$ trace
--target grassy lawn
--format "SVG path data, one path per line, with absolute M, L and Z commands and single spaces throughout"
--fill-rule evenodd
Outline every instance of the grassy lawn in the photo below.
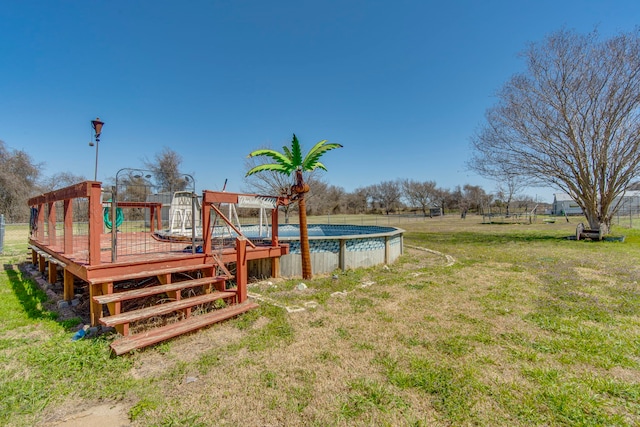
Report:
M 24 426 L 53 424 L 74 412 L 104 403 L 123 406 L 133 426 L 355 426 L 640 426 L 640 231 L 614 228 L 614 234 L 626 236 L 624 242 L 569 241 L 565 237 L 574 234 L 578 220 L 528 224 L 482 224 L 479 216 L 453 216 L 405 222 L 405 254 L 394 265 L 344 272 L 307 281 L 305 290 L 298 280 L 272 280 L 252 284 L 249 291 L 260 298 L 260 308 L 223 324 L 123 357 L 110 357 L 107 338 L 71 342 L 74 321 L 57 322 L 55 313 L 46 310 L 46 294 L 16 266 L 27 259 L 26 228 L 8 226 L 0 278 L 0 425 Z

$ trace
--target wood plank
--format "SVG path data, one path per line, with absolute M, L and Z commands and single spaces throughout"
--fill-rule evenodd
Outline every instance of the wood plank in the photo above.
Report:
M 227 278 L 222 276 L 218 276 L 214 277 L 207 277 L 171 283 L 164 285 L 151 286 L 144 288 L 135 289 L 104 295 L 95 296 L 94 301 L 101 304 L 105 304 L 150 296 L 199 286 L 222 282 L 226 281 Z
M 151 271 L 147 270 L 128 274 L 122 274 L 112 277 L 102 277 L 94 279 L 88 279 L 89 283 L 111 282 L 152 277 L 162 274 L 176 273 L 190 271 L 194 271 L 216 267 L 216 264 L 198 264 L 196 265 L 191 265 L 168 268 L 155 268 Z
M 180 310 L 221 299 L 236 297 L 236 292 L 214 292 L 211 293 L 167 303 L 159 304 L 155 306 L 140 309 L 122 313 L 116 315 L 103 317 L 98 320 L 105 326 L 112 327 L 121 324 L 126 324 L 158 315 L 162 315 L 171 313 L 175 311 Z
M 121 338 L 112 342 L 111 347 L 117 356 L 126 353 L 135 349 L 142 348 L 175 337 L 236 316 L 250 310 L 258 307 L 258 304 L 251 302 L 244 302 L 246 303 L 234 305 L 205 314 L 191 317 L 187 319 L 174 324 L 168 325 L 145 332 Z

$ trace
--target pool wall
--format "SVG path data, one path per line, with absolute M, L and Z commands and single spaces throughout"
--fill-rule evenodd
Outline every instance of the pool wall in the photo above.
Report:
M 338 269 L 345 270 L 393 263 L 403 252 L 403 236 L 404 230 L 393 227 L 342 225 L 309 225 L 309 239 L 312 270 L 313 274 L 323 274 L 330 273 Z M 292 225 L 280 226 L 281 237 L 279 241 L 290 244 L 290 254 L 280 257 L 280 276 L 285 277 L 294 277 L 302 275 L 299 236 L 282 236 L 291 233 L 286 229 Z M 249 275 L 256 277 L 271 277 L 271 263 L 257 262 L 249 265 Z

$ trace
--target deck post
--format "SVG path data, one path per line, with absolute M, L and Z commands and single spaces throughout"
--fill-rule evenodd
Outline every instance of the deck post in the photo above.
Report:
M 51 285 L 52 284 L 56 283 L 57 279 L 57 268 L 56 264 L 50 261 L 48 263 L 48 281 Z
M 65 267 L 63 277 L 64 277 L 63 282 L 63 298 L 65 301 L 69 301 L 73 299 L 74 295 L 74 277 L 72 273 L 70 273 Z
M 271 259 L 271 277 L 276 278 L 280 277 L 280 257 L 274 257 L 272 258 Z
M 36 239 L 38 242 L 42 243 L 44 240 L 44 203 L 40 203 L 38 206 L 37 222 Z
M 56 246 L 56 209 L 55 202 L 49 202 L 48 205 L 48 211 L 47 215 L 48 229 L 47 231 L 48 243 L 49 246 Z
M 46 260 L 44 256 L 40 254 L 38 256 L 38 265 L 39 271 L 42 275 L 45 271 L 46 265 Z
M 65 199 L 63 204 L 64 216 L 64 230 L 63 253 L 73 253 L 73 205 L 71 199 Z
M 98 182 L 91 182 L 89 193 L 89 210 L 88 214 L 89 220 L 89 265 L 97 265 L 101 263 L 101 258 L 100 245 L 102 230 L 102 215 L 101 192 L 101 184 Z M 113 226 L 115 229 L 115 224 Z
M 102 291 L 101 284 L 89 284 L 90 298 L 90 320 L 91 326 L 96 326 L 99 324 L 99 320 L 101 316 L 102 308 L 101 304 L 96 302 L 93 297 L 96 296 L 101 295 Z
M 276 248 L 279 244 L 279 223 L 278 212 L 279 210 L 277 205 L 272 211 L 272 222 L 271 227 L 272 239 L 272 246 Z
M 237 303 L 242 303 L 247 300 L 247 264 L 246 247 L 247 243 L 246 239 L 236 238 L 236 275 L 237 297 Z
M 203 195 L 203 202 L 201 211 L 202 213 L 202 225 L 203 247 L 203 253 L 209 258 L 212 254 L 212 241 L 211 218 L 211 207 L 209 203 L 205 201 L 205 195 Z
M 272 235 L 271 244 L 274 248 L 275 247 L 279 246 L 279 224 L 278 211 L 279 213 L 278 204 L 272 211 L 272 218 L 271 231 Z M 280 277 L 280 257 L 271 258 L 271 276 L 275 278 Z
M 155 211 L 155 207 L 152 205 L 150 205 L 149 208 L 149 221 L 150 231 L 152 234 L 155 230 L 155 216 L 154 218 Z

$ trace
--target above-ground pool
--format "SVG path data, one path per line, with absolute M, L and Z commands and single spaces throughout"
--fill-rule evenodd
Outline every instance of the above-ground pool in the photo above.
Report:
M 313 274 L 331 273 L 337 269 L 344 270 L 393 263 L 403 252 L 403 236 L 404 230 L 394 227 L 353 225 L 309 224 L 308 231 Z M 290 244 L 290 253 L 280 258 L 280 274 L 285 277 L 302 276 L 300 252 L 299 225 L 284 224 L 279 226 L 278 235 L 279 241 Z M 270 265 L 254 265 L 249 264 L 249 274 L 256 277 L 270 276 Z M 242 226 L 242 231 L 249 239 L 261 239 L 260 234 L 265 234 L 265 230 L 255 226 Z

